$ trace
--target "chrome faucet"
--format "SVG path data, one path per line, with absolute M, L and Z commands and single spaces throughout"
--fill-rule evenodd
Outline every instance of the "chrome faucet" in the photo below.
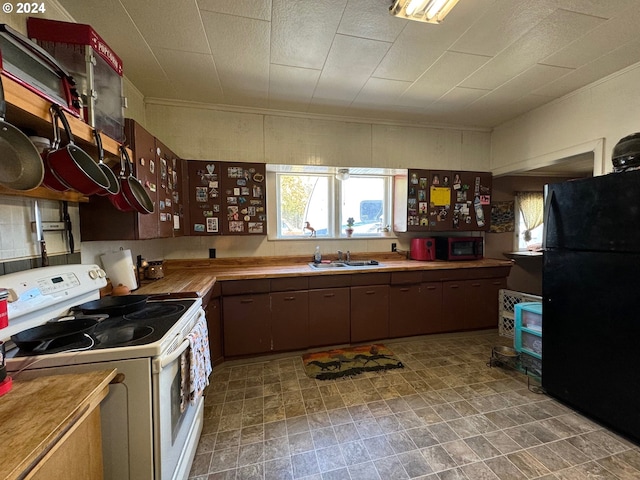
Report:
M 343 252 L 340 250 L 337 251 L 338 255 L 338 259 L 336 260 L 341 261 L 343 260 Z
M 347 251 L 346 254 L 346 261 L 349 262 L 350 260 L 350 251 Z

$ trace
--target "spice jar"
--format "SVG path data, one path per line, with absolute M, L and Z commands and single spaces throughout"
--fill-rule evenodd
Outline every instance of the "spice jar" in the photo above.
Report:
M 163 260 L 159 260 L 155 261 L 148 261 L 148 266 L 145 271 L 145 279 L 160 279 L 164 277 L 163 264 Z

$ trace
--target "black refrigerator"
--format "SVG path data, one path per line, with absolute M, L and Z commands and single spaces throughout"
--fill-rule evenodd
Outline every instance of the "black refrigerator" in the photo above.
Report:
M 640 170 L 546 185 L 544 229 L 542 385 L 549 394 L 604 425 L 636 441 L 640 441 Z

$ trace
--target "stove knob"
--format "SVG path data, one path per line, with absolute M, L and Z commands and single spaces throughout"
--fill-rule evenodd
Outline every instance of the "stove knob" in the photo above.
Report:
M 89 273 L 90 278 L 95 280 L 96 279 L 98 278 L 98 272 L 95 270 L 90 270 Z
M 99 268 L 98 271 L 98 277 L 100 278 L 104 278 L 106 277 L 106 273 L 103 269 Z

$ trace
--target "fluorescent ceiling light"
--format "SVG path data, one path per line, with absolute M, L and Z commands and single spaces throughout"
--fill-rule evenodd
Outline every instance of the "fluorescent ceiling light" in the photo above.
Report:
M 413 20 L 430 23 L 440 23 L 453 7 L 457 4 L 458 0 L 394 0 L 389 10 L 392 15 Z

